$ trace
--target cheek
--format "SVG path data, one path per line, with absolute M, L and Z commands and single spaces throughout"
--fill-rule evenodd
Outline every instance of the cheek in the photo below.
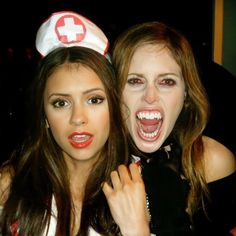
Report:
M 133 114 L 133 110 L 134 112 L 136 108 L 140 103 L 139 94 L 134 94 L 130 92 L 125 93 L 124 91 L 123 95 L 124 109 L 124 114 L 129 117 L 130 112 L 132 114 Z
M 54 137 L 57 136 L 61 133 L 62 129 L 66 127 L 66 118 L 64 117 L 62 117 L 54 115 L 48 115 L 47 118 L 48 123 L 51 131 Z
M 178 97 L 177 95 L 175 99 L 174 97 L 175 104 L 174 106 L 176 107 L 177 113 L 181 113 L 180 112 L 182 109 L 184 105 L 185 97 L 185 92 L 181 92 Z
M 105 111 L 103 112 L 98 115 L 94 116 L 96 120 L 96 121 L 92 122 L 97 125 L 96 126 L 100 131 L 102 135 L 105 135 L 103 136 L 108 137 L 110 130 L 110 123 L 109 112 L 107 111 Z
M 136 102 L 133 98 L 132 96 L 127 97 L 124 93 L 123 96 L 123 101 L 124 103 L 122 107 L 122 114 L 127 126 L 130 132 L 131 120 L 133 118 L 132 114 L 134 114 L 135 110 L 135 106 Z
M 130 89 L 125 87 L 125 88 L 122 95 L 123 97 L 123 101 L 129 108 L 133 106 L 131 105 L 134 104 L 136 102 L 137 98 L 139 95 L 140 94 L 136 91 L 135 93 L 134 91 Z
M 178 99 L 175 99 L 173 103 L 173 107 L 176 112 L 176 113 L 180 113 L 181 109 L 182 110 L 184 103 L 184 99 L 182 98 Z
M 174 96 L 166 98 L 166 113 L 167 113 L 172 124 L 174 124 L 178 117 L 180 113 L 183 108 L 184 102 L 184 95 L 182 93 L 178 95 L 180 96 Z
M 168 94 L 164 94 L 162 98 L 162 100 L 166 105 L 166 107 L 171 109 L 172 110 L 181 110 L 183 106 L 184 102 L 185 93 L 184 90 L 180 89 L 176 90 L 175 90 Z

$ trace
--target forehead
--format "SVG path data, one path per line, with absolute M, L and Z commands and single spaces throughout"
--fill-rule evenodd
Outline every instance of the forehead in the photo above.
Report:
M 67 88 L 75 86 L 78 89 L 86 85 L 91 87 L 91 86 L 95 87 L 96 86 L 103 87 L 103 83 L 99 77 L 92 69 L 85 65 L 76 63 L 68 63 L 62 65 L 55 70 L 49 77 L 47 81 L 46 86 L 48 88 Z
M 143 44 L 136 48 L 136 49 L 133 54 L 132 60 L 133 59 L 139 57 L 145 56 L 149 57 L 150 56 L 158 56 L 166 54 L 171 57 L 172 57 L 171 53 L 167 47 L 165 45 L 161 44 Z
M 130 69 L 131 71 L 134 67 L 136 70 L 145 70 L 150 69 L 148 70 L 162 69 L 179 71 L 180 73 L 180 68 L 168 48 L 161 44 L 146 44 L 137 48 L 133 55 L 133 56 L 130 63 Z

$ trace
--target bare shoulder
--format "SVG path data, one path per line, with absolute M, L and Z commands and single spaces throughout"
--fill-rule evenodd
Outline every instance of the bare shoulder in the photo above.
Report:
M 236 169 L 236 159 L 232 152 L 229 149 L 219 142 L 209 137 L 205 136 L 203 137 L 204 151 L 204 161 L 206 178 L 207 182 L 211 182 L 225 177 L 233 173 Z
M 12 168 L 9 166 L 5 166 L 0 169 L 0 206 L 2 206 L 5 202 L 7 199 L 11 182 L 13 174 Z

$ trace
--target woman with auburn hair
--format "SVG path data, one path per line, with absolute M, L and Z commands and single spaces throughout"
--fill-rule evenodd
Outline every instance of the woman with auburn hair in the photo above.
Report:
M 230 230 L 236 226 L 236 163 L 235 158 L 231 151 L 215 140 L 204 135 L 204 130 L 207 124 L 209 116 L 209 105 L 206 92 L 201 82 L 191 47 L 186 38 L 176 30 L 161 22 L 148 22 L 135 25 L 126 30 L 116 39 L 112 52 L 112 59 L 117 75 L 117 85 L 121 99 L 125 105 L 123 108 L 128 129 L 134 145 L 138 148 L 139 152 L 134 149 L 131 153 L 134 162 L 140 162 L 147 193 L 147 199 L 150 211 L 150 224 L 152 232 L 159 236 L 165 235 L 192 235 L 195 231 L 196 235 L 219 235 L 223 236 L 230 235 Z

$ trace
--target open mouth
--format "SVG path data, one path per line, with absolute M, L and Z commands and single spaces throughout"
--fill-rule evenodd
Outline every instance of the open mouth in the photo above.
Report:
M 156 140 L 159 137 L 160 131 L 161 126 L 163 121 L 162 114 L 158 111 L 139 111 L 136 115 L 138 127 L 138 133 L 140 137 L 141 138 L 146 141 L 152 141 Z
M 69 136 L 69 141 L 73 147 L 78 148 L 84 148 L 91 144 L 93 140 L 93 136 L 89 134 L 73 134 Z

